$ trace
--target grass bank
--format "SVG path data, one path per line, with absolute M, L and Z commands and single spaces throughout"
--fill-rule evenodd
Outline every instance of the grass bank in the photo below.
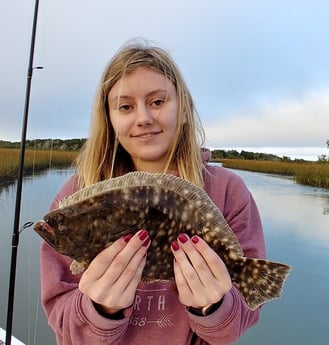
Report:
M 52 167 L 66 167 L 70 166 L 76 157 L 78 153 L 77 151 L 68 151 L 34 150 L 26 150 L 25 155 L 24 174 L 31 174 L 31 173 L 48 169 Z M 16 177 L 18 170 L 20 149 L 10 149 L 0 148 L 0 179 L 12 179 Z
M 284 162 L 276 161 L 238 160 L 240 159 L 224 159 L 220 161 L 224 167 L 235 169 L 246 170 L 256 172 L 260 172 L 272 174 L 277 174 L 287 176 L 293 176 L 296 182 L 300 184 L 329 189 L 329 164 L 309 163 Z
M 221 159 L 220 161 L 224 167 L 235 169 L 246 170 L 255 172 L 259 172 L 289 176 L 293 176 L 297 183 L 329 189 L 329 164 L 288 162 L 251 160 L 241 159 Z M 32 174 L 35 172 L 46 170 L 52 167 L 67 167 L 71 165 L 79 151 L 45 150 L 31 150 L 27 149 L 25 155 L 24 174 Z M 12 149 L 0 148 L 0 180 L 12 180 L 16 178 L 18 170 L 19 160 L 19 149 Z

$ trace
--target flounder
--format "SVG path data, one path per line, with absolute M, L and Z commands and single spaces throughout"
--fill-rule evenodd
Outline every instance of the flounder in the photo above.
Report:
M 279 298 L 284 284 L 291 267 L 285 264 L 259 259 L 244 257 L 239 242 L 220 211 L 203 189 L 181 178 L 172 175 L 159 173 L 133 172 L 122 176 L 102 181 L 78 191 L 60 202 L 59 207 L 46 214 L 43 221 L 35 222 L 34 229 L 47 243 L 60 253 L 74 259 L 71 268 L 73 274 L 82 273 L 98 253 L 119 238 L 129 233 L 134 233 L 141 229 L 148 230 L 151 240 L 147 261 L 143 274 L 143 281 L 168 280 L 173 279 L 173 257 L 170 246 L 180 233 L 184 232 L 190 236 L 197 235 L 203 238 L 224 261 L 230 274 L 232 281 L 237 287 L 250 309 L 254 310 L 260 305 L 272 299 Z

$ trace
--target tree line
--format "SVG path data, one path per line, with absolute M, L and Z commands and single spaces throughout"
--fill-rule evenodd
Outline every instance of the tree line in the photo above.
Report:
M 216 160 L 215 161 L 223 159 L 236 159 L 253 160 L 274 161 L 279 161 L 283 159 L 279 157 L 273 154 L 272 154 L 253 152 L 243 150 L 240 152 L 236 150 L 227 150 L 215 149 L 211 151 L 212 153 L 212 160 Z M 289 157 L 286 157 L 287 160 L 289 160 Z
M 87 140 L 86 138 L 64 139 L 42 139 L 26 140 L 26 149 L 48 150 L 61 151 L 79 151 Z M 239 159 L 250 160 L 273 161 L 291 161 L 291 158 L 287 156 L 280 157 L 273 154 L 254 152 L 247 151 L 243 150 L 240 152 L 234 149 L 230 150 L 214 149 L 212 151 L 212 161 L 219 161 L 222 159 Z M 20 149 L 20 142 L 15 142 L 0 140 L 0 148 L 11 148 Z M 329 163 L 329 155 L 322 155 L 318 157 L 318 163 Z M 294 162 L 306 162 L 302 159 L 294 159 Z M 325 142 L 329 150 L 329 140 Z
M 26 140 L 26 149 L 48 150 L 63 151 L 77 151 L 81 149 L 86 140 L 85 138 L 80 139 L 76 138 L 74 139 L 42 139 Z M 20 148 L 20 142 L 15 142 L 0 140 L 0 148 L 14 148 L 16 149 Z

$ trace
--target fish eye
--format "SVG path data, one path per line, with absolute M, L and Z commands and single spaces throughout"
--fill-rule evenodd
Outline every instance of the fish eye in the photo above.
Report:
M 59 225 L 58 229 L 59 233 L 63 234 L 63 233 L 67 232 L 68 228 L 66 225 Z
M 55 229 L 62 225 L 65 221 L 66 216 L 65 218 L 64 214 L 55 212 L 57 213 L 52 215 L 46 219 L 45 220 L 49 225 Z

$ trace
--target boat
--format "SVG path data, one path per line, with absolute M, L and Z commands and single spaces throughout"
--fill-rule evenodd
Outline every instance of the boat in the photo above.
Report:
M 0 345 L 5 345 L 6 331 L 0 327 Z M 11 344 L 14 345 L 25 345 L 25 344 L 13 336 L 12 337 Z

